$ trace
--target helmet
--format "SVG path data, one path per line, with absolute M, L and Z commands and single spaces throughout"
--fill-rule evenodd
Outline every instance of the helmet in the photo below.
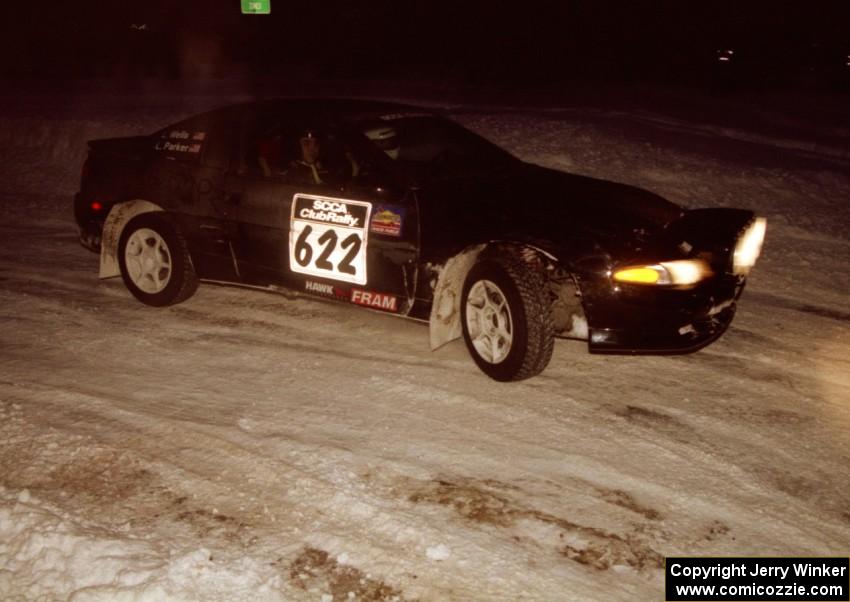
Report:
M 395 129 L 390 126 L 381 124 L 365 129 L 364 133 L 374 145 L 385 152 L 391 159 L 397 159 L 399 154 L 399 147 L 397 134 Z
M 320 151 L 320 140 L 321 136 L 317 130 L 310 128 L 306 128 L 301 131 L 299 139 L 299 146 L 302 159 L 309 164 L 315 163 L 319 159 Z
M 302 141 L 319 141 L 322 137 L 317 129 L 311 127 L 300 129 L 299 136 L 299 140 Z

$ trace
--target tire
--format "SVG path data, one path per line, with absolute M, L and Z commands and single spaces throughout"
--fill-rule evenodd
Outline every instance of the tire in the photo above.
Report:
M 141 214 L 131 219 L 123 229 L 118 246 L 118 261 L 122 278 L 128 290 L 141 302 L 153 306 L 161 307 L 179 303 L 191 297 L 198 288 L 198 280 L 193 267 L 186 241 L 168 216 L 159 212 Z
M 479 368 L 496 381 L 514 381 L 529 378 L 543 371 L 551 359 L 554 343 L 554 326 L 545 278 L 539 269 L 526 263 L 517 255 L 505 254 L 498 257 L 480 260 L 470 271 L 465 281 L 461 299 L 461 320 L 466 346 Z

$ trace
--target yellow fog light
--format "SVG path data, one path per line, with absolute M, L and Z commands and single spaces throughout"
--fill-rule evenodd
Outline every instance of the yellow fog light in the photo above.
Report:
M 631 266 L 615 271 L 612 276 L 615 281 L 626 283 L 682 286 L 694 284 L 712 275 L 712 272 L 706 261 L 695 259 L 693 260 L 677 260 L 642 266 Z
M 613 276 L 616 281 L 621 282 L 625 282 L 647 284 L 653 284 L 658 283 L 660 276 L 659 271 L 650 267 L 635 267 L 633 268 L 628 268 L 615 272 Z

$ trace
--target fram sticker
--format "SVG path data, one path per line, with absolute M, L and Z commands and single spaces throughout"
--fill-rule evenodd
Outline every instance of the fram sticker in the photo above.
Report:
M 397 298 L 393 295 L 363 290 L 355 288 L 351 290 L 351 300 L 353 303 L 376 309 L 394 312 L 397 312 Z
M 389 236 L 400 237 L 403 224 L 404 208 L 386 205 L 377 205 L 371 220 L 370 227 L 370 232 Z

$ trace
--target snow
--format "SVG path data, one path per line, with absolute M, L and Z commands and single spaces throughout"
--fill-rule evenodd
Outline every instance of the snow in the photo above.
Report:
M 157 310 L 135 303 L 118 280 L 97 279 L 98 258 L 78 245 L 70 208 L 87 139 L 147 132 L 192 113 L 240 99 L 240 95 L 185 97 L 153 92 L 145 95 L 28 96 L 26 104 L 5 97 L 0 122 L 0 239 L 0 598 L 14 600 L 444 600 L 448 599 L 609 600 L 659 599 L 664 555 L 846 555 L 850 544 L 850 229 L 850 165 L 836 133 L 776 119 L 774 128 L 652 109 L 529 108 L 455 105 L 455 118 L 527 160 L 648 188 L 686 206 L 741 206 L 768 217 L 767 241 L 729 333 L 698 354 L 668 357 L 591 356 L 581 341 L 558 341 L 551 367 L 538 378 L 515 384 L 493 383 L 477 371 L 459 340 L 432 353 L 423 325 L 294 295 L 206 285 L 185 305 Z
M 431 560 L 438 561 L 442 561 L 450 558 L 451 552 L 449 548 L 443 544 L 440 544 L 436 546 L 428 547 L 426 551 L 426 556 Z
M 50 599 L 57 597 L 88 601 L 225 600 L 283 600 L 280 579 L 276 571 L 250 558 L 215 559 L 209 549 L 201 548 L 177 553 L 164 549 L 156 542 L 112 533 L 91 525 L 80 524 L 50 504 L 33 498 L 24 490 L 15 498 L 6 492 L 0 495 L 0 554 L 0 595 L 4 599 Z

